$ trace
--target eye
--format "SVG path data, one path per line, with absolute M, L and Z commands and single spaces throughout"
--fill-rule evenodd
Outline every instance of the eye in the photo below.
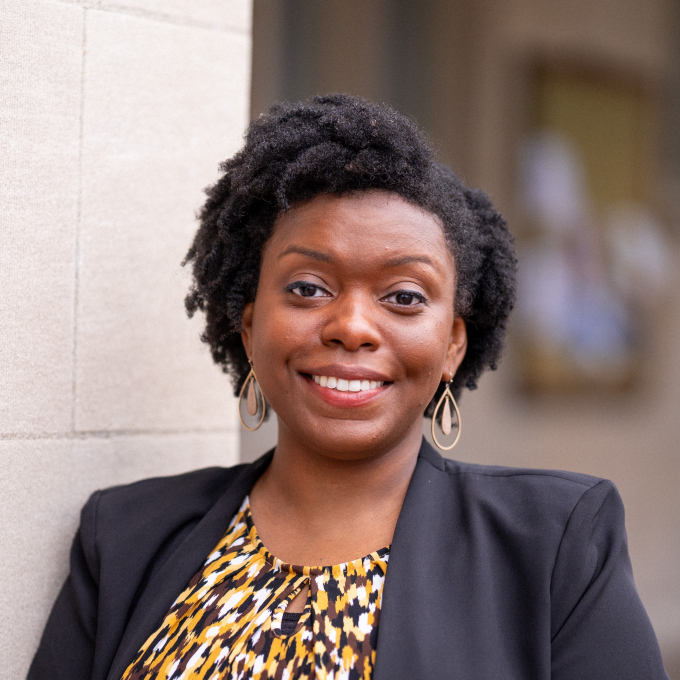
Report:
M 291 292 L 300 297 L 311 298 L 329 297 L 330 295 L 326 290 L 315 284 L 303 281 L 297 281 L 288 285 L 285 290 Z
M 393 293 L 383 298 L 384 301 L 399 305 L 399 306 L 412 307 L 425 303 L 428 300 L 421 294 L 415 291 L 401 290 Z

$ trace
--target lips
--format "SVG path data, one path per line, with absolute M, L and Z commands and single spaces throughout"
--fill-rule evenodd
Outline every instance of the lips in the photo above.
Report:
M 334 406 L 343 407 L 350 407 L 363 405 L 379 397 L 391 384 L 385 375 L 374 370 L 359 366 L 343 365 L 329 365 L 300 372 L 306 383 L 323 401 Z

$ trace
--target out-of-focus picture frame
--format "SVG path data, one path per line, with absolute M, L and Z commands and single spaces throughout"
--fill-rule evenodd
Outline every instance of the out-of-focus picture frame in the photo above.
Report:
M 639 380 L 645 343 L 645 319 L 661 297 L 669 277 L 665 229 L 657 208 L 654 186 L 659 102 L 651 89 L 634 78 L 583 65 L 543 61 L 532 70 L 528 127 L 519 151 L 518 196 L 522 224 L 519 231 L 520 279 L 515 337 L 519 361 L 519 382 L 523 390 L 531 394 L 600 392 L 623 393 L 634 390 Z

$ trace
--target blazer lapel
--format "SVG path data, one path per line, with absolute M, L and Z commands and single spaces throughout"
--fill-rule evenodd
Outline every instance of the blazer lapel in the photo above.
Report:
M 470 674 L 460 674 L 474 655 L 474 641 L 470 640 L 473 626 L 466 625 L 469 620 L 469 606 L 464 512 L 459 493 L 455 493 L 458 481 L 445 470 L 444 461 L 424 439 L 419 456 L 396 527 L 386 574 L 380 619 L 374 680 L 391 680 L 425 678 L 429 680 L 459 676 L 469 679 L 480 677 L 472 664 Z
M 148 584 L 133 613 L 122 639 L 106 680 L 119 680 L 146 640 L 158 627 L 169 609 L 190 580 L 203 565 L 207 556 L 222 537 L 235 513 L 257 479 L 270 462 L 273 455 L 273 450 L 242 470 L 242 472 Z

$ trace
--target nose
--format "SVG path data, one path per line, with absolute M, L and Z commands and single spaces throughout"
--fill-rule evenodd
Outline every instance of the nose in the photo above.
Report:
M 380 346 L 380 335 L 376 323 L 376 311 L 372 303 L 357 296 L 341 296 L 332 303 L 326 306 L 328 317 L 322 330 L 321 339 L 325 345 L 340 345 L 348 351 L 356 351 L 362 347 L 374 351 Z

